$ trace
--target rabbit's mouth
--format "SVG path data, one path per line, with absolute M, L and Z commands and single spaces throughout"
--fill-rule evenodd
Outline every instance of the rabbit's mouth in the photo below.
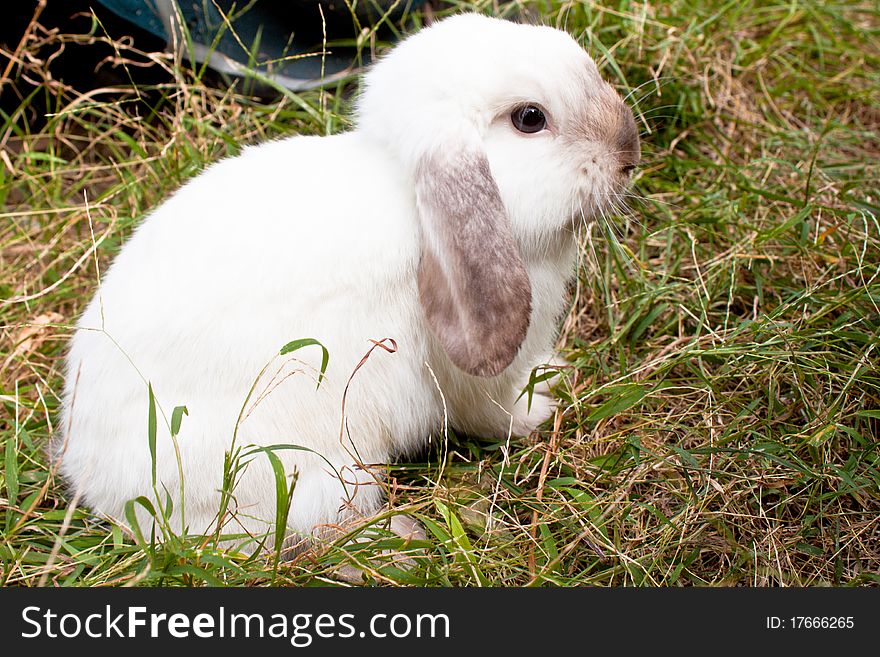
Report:
M 613 217 L 626 212 L 626 199 L 628 194 L 630 175 L 624 176 L 610 176 L 602 185 L 593 185 L 590 189 L 584 190 L 580 197 L 572 221 L 599 221 L 610 222 Z

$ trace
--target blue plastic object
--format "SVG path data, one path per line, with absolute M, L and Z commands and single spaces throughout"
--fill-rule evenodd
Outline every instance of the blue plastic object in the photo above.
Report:
M 300 0 L 98 0 L 104 7 L 197 60 L 224 74 L 277 84 L 292 90 L 302 90 L 331 83 L 349 74 L 360 64 L 366 64 L 366 57 L 350 45 L 356 33 L 356 21 L 362 25 L 374 23 L 384 15 L 391 20 L 398 19 L 407 11 L 421 4 L 425 0 L 371 0 L 353 14 L 345 2 Z M 184 45 L 182 23 L 191 40 L 190 46 Z M 327 48 L 322 47 L 326 30 Z

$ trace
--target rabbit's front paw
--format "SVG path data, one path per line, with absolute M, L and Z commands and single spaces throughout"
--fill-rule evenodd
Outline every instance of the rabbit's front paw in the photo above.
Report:
M 532 396 L 529 404 L 528 394 L 523 394 L 514 404 L 513 413 L 512 434 L 526 436 L 530 434 L 541 424 L 552 416 L 558 404 L 557 400 L 543 393 L 535 392 Z

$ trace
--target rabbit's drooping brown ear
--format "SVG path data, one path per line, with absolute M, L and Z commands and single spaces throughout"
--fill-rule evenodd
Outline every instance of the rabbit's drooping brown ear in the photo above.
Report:
M 452 362 L 469 374 L 488 377 L 497 375 L 511 363 L 526 335 L 531 315 L 531 289 L 527 273 L 511 233 L 510 222 L 485 155 L 476 147 L 422 156 L 415 176 L 417 208 L 422 228 L 421 256 L 418 272 L 419 299 L 429 323 Z

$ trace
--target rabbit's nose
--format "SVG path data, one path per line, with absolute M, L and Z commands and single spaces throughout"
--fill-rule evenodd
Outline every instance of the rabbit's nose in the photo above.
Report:
M 618 105 L 618 115 L 616 141 L 615 146 L 620 165 L 621 172 L 628 176 L 640 162 L 640 147 L 638 131 L 632 110 L 622 102 Z

